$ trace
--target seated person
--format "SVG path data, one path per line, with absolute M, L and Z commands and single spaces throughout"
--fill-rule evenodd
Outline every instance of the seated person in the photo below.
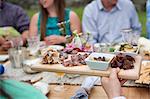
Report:
M 133 31 L 133 33 L 138 33 L 136 34 L 140 35 L 141 29 L 141 25 L 139 22 L 137 14 L 134 6 L 130 0 L 94 0 L 94 1 L 87 5 L 84 11 L 82 24 L 83 32 L 86 33 L 88 32 L 92 34 L 92 38 L 91 43 L 118 43 L 122 42 L 122 37 L 121 30 L 126 29 L 132 29 Z
M 120 95 L 122 95 L 121 90 L 121 85 L 123 85 L 126 81 L 127 80 L 122 80 L 118 78 L 118 74 L 120 70 L 119 68 L 113 68 L 112 70 L 111 68 L 110 75 L 109 77 L 102 77 L 102 79 L 97 78 L 99 77 L 90 76 L 92 77 L 87 77 L 84 82 L 83 82 L 81 86 L 75 93 L 76 94 L 72 96 L 71 99 L 88 99 L 89 95 L 90 94 L 92 89 L 96 83 L 98 83 L 101 79 L 101 82 L 102 86 L 108 97 L 108 99 L 127 99 L 123 96 Z
M 68 35 L 72 35 L 72 33 L 74 30 L 78 30 L 76 31 L 81 32 L 81 28 L 80 21 L 78 17 L 75 12 L 74 12 L 70 10 L 65 8 L 65 0 L 40 0 L 39 2 L 41 9 L 41 11 L 33 16 L 32 20 L 31 21 L 30 28 L 30 32 L 29 30 L 31 36 L 40 35 L 41 40 L 43 40 L 45 41 L 47 45 L 52 45 L 65 43 L 67 41 L 66 36 Z
M 6 80 L 0 79 L 0 87 L 1 85 L 0 90 L 0 99 L 47 99 L 47 98 L 44 94 L 43 95 L 41 91 L 26 83 L 20 82 L 13 80 L 9 80 L 11 79 Z
M 3 27 L 12 27 L 16 29 L 21 35 L 22 33 L 22 38 L 25 43 L 25 41 L 28 35 L 29 26 L 29 22 L 30 22 L 29 18 L 25 12 L 22 8 L 18 6 L 7 2 L 3 0 L 0 0 L 0 25 L 1 29 Z M 11 44 L 11 42 L 10 41 L 5 39 L 5 38 L 1 36 L 0 39 L 0 45 L 3 49 L 7 49 L 11 47 L 12 47 Z
M 147 0 L 146 8 L 147 16 L 147 21 L 146 25 L 147 27 L 148 39 L 150 39 L 150 0 Z

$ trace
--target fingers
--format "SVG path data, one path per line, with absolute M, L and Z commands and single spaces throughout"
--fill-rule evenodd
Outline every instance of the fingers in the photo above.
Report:
M 121 85 L 122 85 L 128 80 L 122 80 L 120 81 Z
M 7 41 L 9 42 L 5 42 L 2 46 L 2 47 L 4 50 L 8 50 L 8 48 L 11 48 L 11 42 Z
M 54 45 L 56 41 L 52 40 L 45 40 L 47 46 L 48 45 Z
M 110 79 L 106 77 L 102 77 L 101 80 L 102 87 L 105 89 L 104 87 L 107 83 L 108 85 L 109 80 Z
M 116 68 L 112 68 L 110 74 L 110 78 L 114 79 L 118 79 L 118 74 L 120 70 L 121 69 Z
M 6 40 L 2 37 L 0 35 L 0 45 L 2 45 Z
M 52 45 L 59 44 L 64 41 L 63 40 L 61 37 L 62 36 L 51 35 L 53 36 L 45 37 L 45 39 L 44 39 L 47 45 Z

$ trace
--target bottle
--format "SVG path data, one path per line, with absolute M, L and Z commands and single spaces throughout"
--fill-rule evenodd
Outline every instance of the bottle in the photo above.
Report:
M 4 73 L 5 69 L 3 65 L 1 63 L 0 65 L 0 75 Z
M 150 39 L 150 0 L 147 0 L 146 8 L 147 16 L 147 21 L 146 25 L 147 29 L 148 39 Z

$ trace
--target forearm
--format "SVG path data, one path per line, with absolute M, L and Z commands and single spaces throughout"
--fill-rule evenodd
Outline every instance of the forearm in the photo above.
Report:
M 5 41 L 5 39 L 4 38 L 0 36 L 0 47 Z
M 27 30 L 23 32 L 21 38 L 22 36 L 23 44 L 24 46 L 26 44 L 29 33 L 29 31 Z

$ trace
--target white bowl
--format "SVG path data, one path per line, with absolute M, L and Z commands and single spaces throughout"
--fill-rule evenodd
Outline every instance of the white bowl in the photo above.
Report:
M 89 55 L 89 57 L 85 59 L 86 64 L 88 65 L 90 69 L 97 70 L 107 70 L 109 66 L 111 61 L 115 55 L 113 54 L 99 53 L 91 53 L 93 54 Z M 100 57 L 105 57 L 105 58 L 110 60 L 108 61 L 96 61 L 91 59 L 95 57 L 97 58 Z

